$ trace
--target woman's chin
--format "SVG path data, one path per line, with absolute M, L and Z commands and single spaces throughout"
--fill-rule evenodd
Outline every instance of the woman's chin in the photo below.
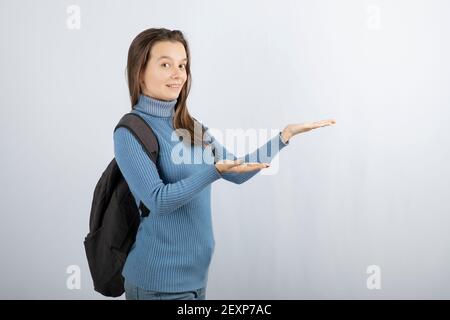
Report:
M 174 100 L 178 98 L 178 95 L 172 94 L 173 95 L 163 94 L 165 95 L 160 95 L 158 99 L 161 100 L 166 101 L 170 101 Z
M 170 101 L 174 100 L 178 98 L 179 94 L 174 94 L 167 97 L 168 102 L 169 101 Z

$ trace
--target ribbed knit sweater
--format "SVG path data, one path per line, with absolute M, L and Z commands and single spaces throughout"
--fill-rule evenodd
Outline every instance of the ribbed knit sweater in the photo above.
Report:
M 174 163 L 171 153 L 175 146 L 181 144 L 180 140 L 171 138 L 174 132 L 173 121 L 177 100 L 165 101 L 140 94 L 139 101 L 131 112 L 141 115 L 151 127 L 157 137 L 160 149 L 157 161 L 158 167 L 153 163 L 134 136 L 128 129 L 122 127 L 116 130 L 113 135 L 115 159 L 138 205 L 142 201 L 150 211 L 149 216 L 141 219 L 135 242 L 127 257 L 122 274 L 130 283 L 147 290 L 166 292 L 178 292 L 199 289 L 207 285 L 209 267 L 212 259 L 215 246 L 211 213 L 211 184 L 218 179 L 224 179 L 237 184 L 241 184 L 257 174 L 260 170 L 244 173 L 219 173 L 214 164 L 220 160 L 238 158 L 215 139 L 208 129 L 205 140 L 215 150 L 215 156 L 211 151 L 209 156 L 211 161 L 206 161 L 203 152 L 206 147 L 198 145 L 188 147 L 194 157 L 200 155 L 200 159 L 186 163 Z M 269 163 L 283 147 L 289 144 L 282 141 L 280 132 L 251 154 L 247 154 L 243 158 Z

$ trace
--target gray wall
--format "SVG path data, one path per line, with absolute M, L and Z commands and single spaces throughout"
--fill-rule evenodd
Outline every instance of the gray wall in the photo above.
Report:
M 152 26 L 183 30 L 191 46 L 193 85 L 188 102 L 191 113 L 213 129 L 282 129 L 286 124 L 334 118 L 338 124 L 298 135 L 280 154 L 278 172 L 270 175 L 260 174 L 241 186 L 222 180 L 213 183 L 212 203 L 216 248 L 210 271 L 207 295 L 208 299 L 309 299 L 450 298 L 450 215 L 449 195 L 450 79 L 450 24 L 447 18 L 450 2 L 442 0 L 248 1 L 0 1 L 0 75 L 1 217 L 0 228 L 1 240 L 0 299 L 103 299 L 92 288 L 83 246 L 94 186 L 113 155 L 112 130 L 121 116 L 130 109 L 125 74 L 128 45 L 139 32 Z M 80 7 L 80 29 L 72 29 L 73 13 L 66 12 L 70 4 Z M 371 290 L 367 284 L 372 264 L 378 266 L 377 282 L 382 286 Z M 73 275 L 67 267 L 79 266 L 81 287 L 67 285 Z

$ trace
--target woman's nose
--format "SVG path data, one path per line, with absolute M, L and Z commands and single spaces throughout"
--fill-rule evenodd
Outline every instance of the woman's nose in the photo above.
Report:
M 182 76 L 183 72 L 180 70 L 176 68 L 174 72 L 172 73 L 172 77 L 175 78 L 179 78 Z

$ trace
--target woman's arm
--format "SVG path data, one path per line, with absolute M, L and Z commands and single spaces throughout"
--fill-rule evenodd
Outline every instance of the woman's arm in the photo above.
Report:
M 280 150 L 289 144 L 289 140 L 296 135 L 302 133 L 319 128 L 336 124 L 336 120 L 332 119 L 328 119 L 315 122 L 311 122 L 292 124 L 287 125 L 284 129 L 258 149 L 252 153 L 244 156 L 244 161 L 248 162 L 256 160 L 256 162 L 263 162 L 270 163 Z M 238 158 L 233 154 L 231 153 L 212 136 L 212 135 L 205 126 L 206 132 L 206 137 L 207 143 L 211 143 L 215 151 L 215 162 L 222 160 L 235 160 Z M 240 184 L 248 180 L 259 172 L 261 169 L 245 173 L 239 173 L 229 172 L 221 173 L 221 177 L 229 181 Z
M 203 169 L 188 177 L 174 183 L 164 184 L 160 177 L 156 166 L 133 135 L 128 129 L 121 127 L 114 132 L 114 149 L 116 161 L 130 189 L 134 192 L 150 211 L 153 214 L 168 214 L 186 203 L 190 200 L 209 184 L 221 178 L 220 174 L 217 170 L 214 164 L 208 165 Z
M 278 154 L 279 151 L 290 143 L 283 137 L 282 139 L 282 132 L 280 132 L 263 145 L 255 151 L 244 156 L 243 158 L 245 162 L 249 162 L 270 163 L 274 157 Z M 221 160 L 236 160 L 238 159 L 234 154 L 229 152 L 222 144 L 215 139 L 213 135 L 209 132 L 207 127 L 205 127 L 206 131 L 205 137 L 207 142 L 211 144 L 211 146 L 214 150 L 215 163 Z M 231 182 L 238 184 L 242 184 L 257 174 L 262 169 L 258 169 L 253 171 L 245 173 L 239 173 L 229 172 L 221 173 L 221 177 Z

